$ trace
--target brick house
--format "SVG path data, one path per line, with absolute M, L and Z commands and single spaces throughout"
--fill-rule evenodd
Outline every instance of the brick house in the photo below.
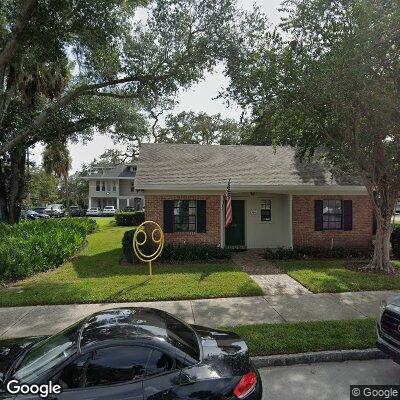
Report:
M 187 144 L 142 144 L 136 177 L 136 188 L 144 192 L 146 207 L 146 219 L 156 221 L 163 227 L 167 242 L 180 243 L 203 243 L 232 248 L 268 248 L 306 246 L 325 247 L 350 247 L 369 248 L 372 242 L 372 209 L 364 186 L 355 179 L 332 173 L 331 169 L 319 162 L 300 162 L 292 148 L 288 147 L 252 146 L 211 146 Z M 224 195 L 229 177 L 231 179 L 233 218 L 233 224 L 225 229 L 225 212 Z

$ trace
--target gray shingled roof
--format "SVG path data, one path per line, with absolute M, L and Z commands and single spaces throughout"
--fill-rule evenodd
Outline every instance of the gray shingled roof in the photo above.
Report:
M 230 177 L 235 187 L 246 186 L 296 186 L 353 185 L 362 186 L 355 179 L 332 174 L 331 170 L 320 162 L 300 162 L 294 149 L 290 147 L 254 146 L 175 144 L 142 144 L 140 151 L 136 180 L 136 188 L 145 188 L 161 186 L 183 186 L 181 187 L 219 185 L 226 188 L 226 182 Z
M 103 174 L 99 169 L 96 173 L 95 173 L 88 176 L 87 178 L 135 178 L 136 173 L 131 171 L 129 171 L 128 166 L 132 164 L 126 165 L 128 164 L 119 164 L 110 169 L 105 169 Z

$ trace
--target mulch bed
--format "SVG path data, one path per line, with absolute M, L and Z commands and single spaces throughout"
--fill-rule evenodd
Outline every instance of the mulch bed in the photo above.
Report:
M 369 269 L 367 264 L 363 261 L 359 261 L 357 262 L 353 262 L 346 265 L 347 269 L 352 271 L 364 273 L 366 274 L 386 276 L 400 276 L 400 269 L 396 268 L 395 267 L 394 272 L 378 271 Z

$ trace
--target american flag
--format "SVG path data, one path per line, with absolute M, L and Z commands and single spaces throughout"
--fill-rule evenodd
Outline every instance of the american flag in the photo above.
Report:
M 231 188 L 230 183 L 231 179 L 229 179 L 228 182 L 227 189 L 225 194 L 226 204 L 226 227 L 230 226 L 232 223 L 232 205 L 231 192 Z

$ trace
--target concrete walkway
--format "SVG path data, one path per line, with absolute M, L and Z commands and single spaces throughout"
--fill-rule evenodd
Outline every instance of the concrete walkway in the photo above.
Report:
M 262 250 L 248 250 L 244 252 L 236 252 L 232 253 L 232 258 L 235 263 L 243 268 L 250 276 L 263 290 L 264 294 L 272 296 L 277 295 L 281 295 L 310 294 L 311 292 L 305 287 L 288 275 L 284 274 L 269 261 L 263 258 Z
M 357 292 L 333 294 L 311 294 L 209 299 L 136 303 L 122 303 L 20 307 L 0 308 L 0 338 L 10 338 L 53 334 L 92 313 L 111 308 L 129 306 L 144 306 L 158 308 L 169 312 L 191 323 L 215 327 L 264 323 L 274 323 L 295 321 L 359 319 L 369 317 L 378 317 L 380 301 L 397 292 L 385 291 L 378 292 Z

